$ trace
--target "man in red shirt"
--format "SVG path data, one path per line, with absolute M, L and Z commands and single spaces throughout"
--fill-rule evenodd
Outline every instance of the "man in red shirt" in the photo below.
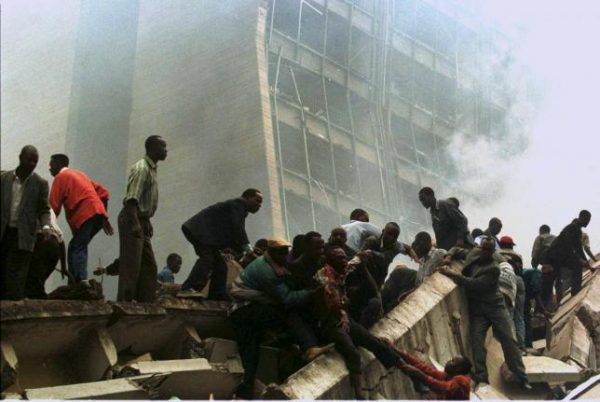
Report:
M 471 362 L 466 358 L 461 356 L 455 357 L 446 363 L 443 371 L 438 370 L 426 364 L 414 356 L 402 351 L 397 350 L 407 364 L 400 367 L 402 371 L 413 379 L 420 381 L 428 387 L 433 393 L 433 395 L 427 395 L 434 399 L 443 400 L 470 400 L 470 380 L 469 373 L 471 369 Z
M 107 207 L 109 192 L 105 187 L 93 181 L 83 172 L 68 168 L 69 162 L 68 156 L 63 154 L 56 154 L 51 156 L 50 163 L 50 172 L 54 178 L 50 194 L 50 204 L 56 215 L 60 214 L 61 209 L 64 205 L 67 221 L 72 231 L 73 236 L 68 246 L 67 256 L 68 268 L 77 282 L 87 279 L 87 271 L 88 245 L 101 228 L 108 235 L 113 235 L 113 230 L 108 218 Z

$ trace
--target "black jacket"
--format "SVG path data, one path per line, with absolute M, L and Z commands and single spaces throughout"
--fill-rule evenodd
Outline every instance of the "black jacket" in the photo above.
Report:
M 245 228 L 245 220 L 248 214 L 244 201 L 240 197 L 217 203 L 202 210 L 185 222 L 182 226 L 182 230 L 189 241 L 195 245 L 202 245 L 223 248 L 231 248 L 237 251 L 241 251 L 242 247 L 249 243 Z
M 582 233 L 581 226 L 575 221 L 573 221 L 563 229 L 550 246 L 547 252 L 551 264 L 556 265 L 566 264 L 568 261 L 579 260 L 579 259 L 586 260 L 583 250 L 582 241 Z
M 472 244 L 472 240 L 469 233 L 468 225 L 468 221 L 464 214 L 451 202 L 447 200 L 438 200 L 436 206 L 430 208 L 433 229 L 435 234 L 437 247 L 442 249 L 449 250 L 456 244 L 457 240 L 462 240 L 467 244 Z

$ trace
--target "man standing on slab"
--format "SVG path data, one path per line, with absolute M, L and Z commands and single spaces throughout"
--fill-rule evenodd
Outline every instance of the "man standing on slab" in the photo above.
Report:
M 167 159 L 167 144 L 160 136 L 154 135 L 147 138 L 145 142 L 146 155 L 132 166 L 129 173 L 126 195 L 124 201 L 124 205 L 118 217 L 118 226 L 120 241 L 118 301 L 154 302 L 156 296 L 157 280 L 157 266 L 150 239 L 153 234 L 153 228 L 150 221 L 157 209 L 158 201 L 157 162 Z

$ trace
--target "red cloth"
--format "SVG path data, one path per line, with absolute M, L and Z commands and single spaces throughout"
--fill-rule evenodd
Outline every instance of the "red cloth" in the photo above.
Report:
M 400 352 L 404 360 L 409 364 L 419 369 L 421 373 L 416 373 L 415 377 L 429 387 L 435 393 L 434 398 L 440 400 L 470 400 L 470 378 L 466 375 L 458 375 L 448 379 L 447 373 L 431 367 L 420 360 L 416 357 L 404 352 Z
M 50 193 L 50 203 L 52 208 L 57 216 L 60 214 L 61 209 L 64 205 L 67 221 L 74 234 L 86 221 L 94 216 L 99 214 L 108 218 L 106 207 L 109 197 L 109 191 L 103 186 L 93 181 L 84 173 L 80 171 L 68 168 L 63 170 L 55 176 Z

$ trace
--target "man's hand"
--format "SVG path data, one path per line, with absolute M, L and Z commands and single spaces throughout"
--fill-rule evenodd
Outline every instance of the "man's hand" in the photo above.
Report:
M 355 255 L 361 259 L 361 261 L 368 261 L 372 256 L 372 250 L 361 250 Z
M 94 275 L 99 276 L 100 276 L 106 273 L 106 269 L 103 267 L 97 267 L 93 272 Z
M 413 260 L 415 262 L 419 262 L 419 258 L 416 253 L 412 247 L 408 246 L 406 250 L 412 261 Z
M 438 269 L 438 272 L 446 276 L 451 278 L 457 275 L 457 274 L 448 267 L 447 266 L 443 266 Z
M 114 230 L 109 220 L 108 219 L 104 219 L 103 222 L 103 230 L 106 235 L 111 236 L 114 234 Z

